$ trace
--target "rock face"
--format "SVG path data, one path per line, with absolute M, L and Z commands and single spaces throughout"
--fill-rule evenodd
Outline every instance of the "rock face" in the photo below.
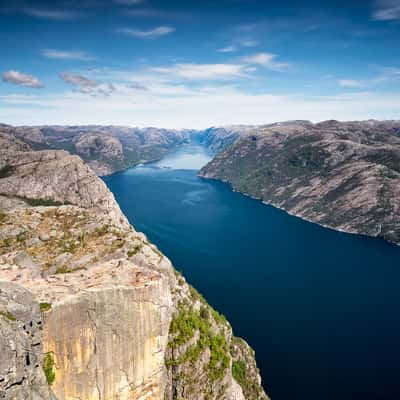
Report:
M 30 145 L 35 149 L 62 149 L 78 155 L 99 175 L 106 175 L 135 165 L 144 162 L 160 159 L 164 154 L 187 141 L 188 136 L 186 131 L 151 128 L 132 128 L 120 126 L 47 126 L 29 127 L 25 126 L 13 128 L 14 134 L 20 139 Z
M 0 281 L 18 284 L 24 288 L 11 289 L 12 293 L 23 291 L 27 304 L 32 304 L 34 317 L 29 316 L 24 325 L 42 326 L 43 340 L 33 340 L 35 355 L 29 365 L 19 365 L 24 359 L 12 353 L 0 362 L 0 389 L 7 386 L 7 399 L 48 399 L 50 388 L 43 383 L 43 369 L 52 392 L 58 400 L 123 400 L 200 399 L 253 400 L 266 398 L 251 349 L 242 345 L 243 351 L 237 351 L 231 327 L 174 269 L 168 259 L 140 233 L 127 223 L 109 191 L 80 159 L 63 151 L 31 151 L 18 141 L 8 146 L 11 150 L 0 153 L 3 175 L 0 182 Z M 0 314 L 0 328 L 4 334 L 0 339 L 0 345 L 7 348 L 10 335 L 26 335 L 12 317 L 25 321 L 16 313 L 17 307 L 4 308 L 0 291 L 0 308 L 5 314 Z M 31 342 L 21 342 L 25 356 Z M 245 366 L 244 373 L 236 374 L 238 363 Z M 46 202 L 31 201 L 46 194 Z M 12 136 L 0 135 L 11 143 Z M 36 368 L 31 380 L 32 364 Z M 41 319 L 36 301 L 40 303 Z M 19 386 L 21 376 L 27 376 Z
M 6 400 L 51 400 L 51 396 L 42 367 L 43 362 L 42 339 L 42 319 L 38 304 L 28 290 L 14 284 L 0 281 L 0 398 Z
M 328 121 L 316 124 L 304 121 L 295 121 L 286 123 L 274 124 L 256 129 L 219 154 L 199 172 L 201 177 L 218 179 L 231 183 L 234 188 L 305 219 L 342 231 L 381 237 L 393 243 L 400 244 L 400 213 L 398 200 L 400 192 L 400 122 L 392 121 L 381 122 L 377 121 L 349 122 Z
M 114 221 L 119 221 L 120 224 L 128 225 L 127 220 L 120 210 L 113 196 L 102 181 L 98 179 L 88 166 L 84 164 L 80 158 L 63 151 L 29 151 L 20 141 L 16 140 L 13 149 L 1 147 L 0 152 L 0 195 L 25 199 L 29 202 L 40 204 L 40 201 L 49 201 L 74 204 L 104 215 L 104 217 Z M 9 136 L 0 132 L 0 141 L 7 141 L 12 142 Z
M 217 153 L 223 150 L 232 144 L 241 137 L 245 136 L 255 128 L 255 126 L 245 125 L 231 125 L 233 126 L 216 127 L 212 127 L 203 131 L 198 132 L 194 135 L 198 137 L 200 143 L 201 143 L 214 153 Z

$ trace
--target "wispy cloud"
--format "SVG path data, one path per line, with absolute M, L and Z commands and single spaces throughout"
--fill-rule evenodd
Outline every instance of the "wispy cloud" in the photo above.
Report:
M 64 72 L 59 74 L 60 78 L 65 82 L 72 85 L 80 87 L 91 88 L 98 86 L 100 84 L 96 81 L 88 78 L 78 74 L 74 74 L 66 72 Z
M 400 20 L 400 0 L 375 0 L 375 7 L 372 16 L 373 20 L 383 21 L 396 20 Z
M 83 14 L 77 11 L 63 10 L 44 9 L 34 8 L 27 8 L 24 10 L 25 14 L 29 15 L 33 17 L 44 19 L 63 21 L 71 20 L 75 20 L 83 16 Z
M 42 55 L 47 58 L 52 59 L 68 60 L 72 60 L 89 61 L 94 59 L 94 57 L 90 56 L 87 52 L 81 51 L 68 51 L 52 49 L 43 49 L 42 51 Z
M 75 74 L 64 72 L 59 74 L 60 78 L 66 83 L 76 87 L 78 92 L 83 94 L 87 94 L 96 97 L 109 96 L 117 90 L 113 83 L 106 83 L 91 79 L 79 74 Z
M 39 79 L 32 75 L 25 74 L 15 70 L 11 70 L 6 72 L 5 72 L 2 77 L 3 82 L 6 82 L 14 84 L 25 87 L 34 88 L 41 88 L 45 86 L 42 83 Z
M 339 86 L 350 88 L 360 88 L 366 86 L 364 85 L 366 84 L 361 81 L 353 79 L 339 79 L 338 82 Z
M 114 3 L 125 5 L 127 6 L 136 5 L 140 4 L 144 2 L 144 0 L 113 0 Z
M 145 18 L 187 18 L 191 16 L 191 14 L 185 12 L 165 10 L 152 8 L 135 8 L 133 9 L 124 9 L 121 13 L 125 16 Z
M 183 64 L 176 64 L 170 67 L 155 67 L 151 69 L 154 72 L 161 74 L 172 75 L 180 78 L 197 80 L 228 79 L 241 76 L 245 71 L 245 67 L 240 64 L 202 64 L 187 63 Z
M 235 46 L 233 45 L 229 45 L 231 46 L 227 46 L 219 49 L 216 51 L 223 53 L 228 53 L 235 52 L 239 49 Z
M 369 87 L 377 85 L 384 83 L 398 81 L 400 78 L 400 68 L 392 67 L 379 67 L 379 73 L 374 77 L 367 79 L 362 80 L 356 79 L 340 79 L 336 82 L 343 87 L 354 88 L 362 88 Z
M 253 55 L 244 57 L 242 58 L 243 62 L 254 65 L 258 65 L 263 67 L 275 71 L 281 71 L 287 69 L 290 65 L 287 63 L 276 62 L 277 55 L 269 53 L 258 53 Z
M 126 34 L 126 35 L 138 38 L 148 39 L 164 36 L 174 32 L 175 28 L 174 27 L 166 26 L 161 26 L 148 30 L 142 30 L 127 28 L 120 28 L 115 30 L 116 33 Z

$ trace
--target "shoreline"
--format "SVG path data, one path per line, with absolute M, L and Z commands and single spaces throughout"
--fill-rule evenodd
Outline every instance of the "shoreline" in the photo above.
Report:
M 300 214 L 294 213 L 274 203 L 265 201 L 262 199 L 245 192 L 243 192 L 235 188 L 229 181 L 217 178 L 209 177 L 201 174 L 197 174 L 198 177 L 202 179 L 215 181 L 220 182 L 229 186 L 232 191 L 240 194 L 262 203 L 263 205 L 270 206 L 285 213 L 290 216 L 298 218 L 309 223 L 314 224 L 323 228 L 342 233 L 347 234 L 354 235 L 358 235 L 363 237 L 381 240 L 388 244 L 396 247 L 400 247 L 400 243 L 393 242 L 386 239 L 381 236 L 377 235 L 372 235 L 364 233 L 359 232 L 355 230 L 336 228 L 326 224 L 320 223 L 311 219 L 305 217 Z

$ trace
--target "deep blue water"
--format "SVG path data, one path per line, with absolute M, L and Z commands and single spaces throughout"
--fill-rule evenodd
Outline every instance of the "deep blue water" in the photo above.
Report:
M 132 224 L 147 235 L 214 307 L 227 316 L 237 335 L 245 338 L 255 350 L 265 388 L 273 400 L 359 400 L 375 400 L 400 399 L 400 249 L 381 240 L 336 232 L 301 220 L 260 202 L 231 191 L 229 186 L 221 183 L 199 179 L 195 170 L 207 161 L 208 156 L 201 148 L 188 146 L 167 157 L 161 162 L 115 174 L 104 179 Z

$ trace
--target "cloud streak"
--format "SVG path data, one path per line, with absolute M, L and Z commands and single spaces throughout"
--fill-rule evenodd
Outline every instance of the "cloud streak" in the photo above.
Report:
M 338 82 L 339 86 L 350 88 L 360 88 L 365 86 L 366 85 L 362 82 L 358 80 L 352 79 L 339 79 Z
M 76 11 L 64 10 L 43 9 L 35 8 L 28 8 L 24 10 L 25 14 L 36 18 L 52 20 L 59 21 L 66 21 L 75 20 L 80 18 L 84 15 L 81 13 Z
M 166 26 L 160 26 L 149 30 L 142 30 L 127 28 L 120 28 L 115 30 L 116 33 L 119 33 L 138 38 L 146 39 L 150 39 L 159 37 L 167 35 L 172 33 L 176 31 L 174 27 Z
M 242 62 L 253 65 L 257 65 L 270 70 L 277 71 L 283 71 L 289 67 L 289 63 L 282 63 L 276 61 L 277 55 L 269 53 L 258 53 L 253 55 L 244 57 L 242 58 Z
M 45 49 L 43 50 L 42 51 L 42 55 L 47 58 L 51 59 L 68 60 L 72 60 L 89 61 L 95 59 L 87 53 L 83 51 L 67 51 L 52 49 Z
M 5 72 L 2 77 L 3 82 L 11 83 L 17 85 L 30 88 L 43 88 L 44 86 L 42 82 L 39 79 L 32 75 L 25 74 L 15 70 L 10 70 L 6 72 Z
M 90 79 L 78 74 L 74 74 L 65 72 L 59 74 L 60 78 L 65 82 L 72 85 L 77 86 L 81 88 L 92 88 L 97 86 L 100 84 L 96 81 Z
M 373 11 L 372 18 L 378 21 L 383 21 L 400 20 L 400 0 L 375 0 L 375 10 Z
M 174 76 L 179 78 L 197 80 L 229 79 L 241 76 L 245 71 L 244 66 L 239 64 L 205 64 L 185 63 L 180 64 L 176 64 L 170 67 L 155 67 L 151 68 L 152 71 L 161 74 Z

